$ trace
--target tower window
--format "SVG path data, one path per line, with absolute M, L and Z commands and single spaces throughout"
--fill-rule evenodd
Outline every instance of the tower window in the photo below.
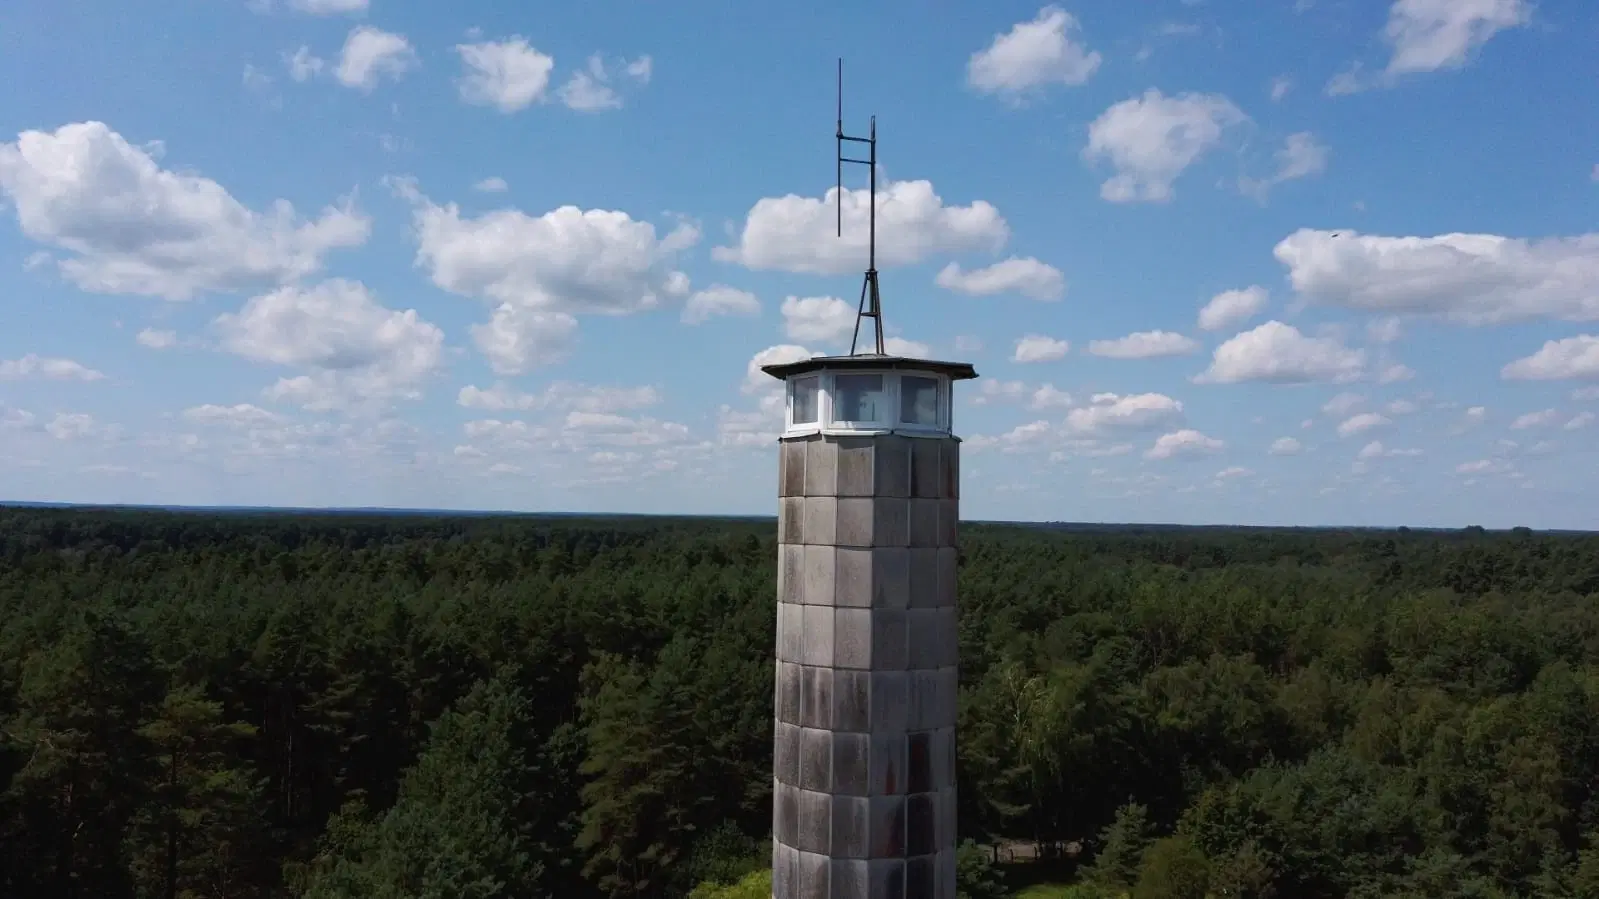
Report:
M 883 422 L 888 418 L 887 399 L 884 376 L 880 374 L 839 374 L 834 377 L 833 401 L 831 418 L 834 422 L 855 423 L 870 423 Z
M 797 378 L 792 381 L 791 408 L 791 419 L 793 424 L 807 424 L 819 422 L 818 400 L 819 376 L 813 376 Z
M 939 423 L 939 380 L 935 378 L 907 375 L 901 377 L 900 392 L 900 421 L 906 424 L 924 427 L 937 427 Z

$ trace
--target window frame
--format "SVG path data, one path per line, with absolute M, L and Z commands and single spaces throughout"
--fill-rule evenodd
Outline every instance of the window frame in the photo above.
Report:
M 787 430 L 801 429 L 821 426 L 824 420 L 824 398 L 826 391 L 821 373 L 810 373 L 788 379 L 786 386 L 786 412 L 785 425 Z M 815 381 L 814 403 L 816 416 L 812 420 L 801 422 L 795 420 L 796 389 L 800 381 Z
M 898 398 L 898 379 L 891 371 L 852 370 L 828 373 L 827 378 L 830 398 L 828 415 L 823 421 L 824 428 L 837 430 L 860 431 L 871 431 L 890 430 L 894 428 Z M 832 398 L 837 397 L 839 376 L 848 377 L 879 377 L 882 384 L 881 394 L 884 410 L 888 415 L 882 419 L 862 420 L 850 420 L 834 419 Z
M 912 436 L 948 436 L 952 431 L 952 382 L 948 376 L 934 371 L 866 368 L 852 369 L 810 372 L 788 379 L 785 388 L 785 436 L 802 436 L 812 434 L 870 434 L 901 433 Z M 883 421 L 834 421 L 833 404 L 837 389 L 837 377 L 841 375 L 877 375 L 884 378 L 884 400 L 888 414 Z M 934 425 L 902 421 L 902 378 L 909 376 L 935 381 L 938 406 Z M 794 422 L 794 397 L 796 383 L 807 378 L 817 378 L 817 420 L 810 422 Z

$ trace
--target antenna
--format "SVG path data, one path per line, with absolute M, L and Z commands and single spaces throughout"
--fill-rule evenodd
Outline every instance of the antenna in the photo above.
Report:
M 869 137 L 865 138 L 849 136 L 844 133 L 842 111 L 842 76 L 843 62 L 841 57 L 838 61 L 836 143 L 837 153 L 835 202 L 837 210 L 837 236 L 842 236 L 842 175 L 844 162 L 866 165 L 870 168 L 869 195 L 869 248 L 868 267 L 865 273 L 851 346 L 850 355 L 855 355 L 862 323 L 865 318 L 872 318 L 874 322 L 876 355 L 885 355 L 878 275 L 875 265 L 875 204 L 877 164 L 877 140 L 875 114 L 871 117 Z M 845 141 L 866 144 L 869 148 L 868 159 L 849 158 L 844 155 Z

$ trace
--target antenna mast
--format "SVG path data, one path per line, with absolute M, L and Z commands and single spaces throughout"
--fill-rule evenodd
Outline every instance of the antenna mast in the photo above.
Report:
M 836 180 L 837 236 L 842 237 L 842 167 L 845 162 L 866 165 L 870 168 L 869 195 L 869 246 L 868 267 L 865 273 L 851 346 L 850 355 L 855 355 L 862 323 L 865 318 L 873 318 L 876 354 L 885 355 L 878 275 L 875 265 L 875 205 L 877 162 L 877 141 L 875 115 L 871 116 L 869 137 L 864 138 L 845 135 L 842 125 L 842 57 L 838 61 L 836 146 L 837 150 Z M 844 155 L 845 141 L 867 144 L 869 148 L 868 159 L 849 158 Z

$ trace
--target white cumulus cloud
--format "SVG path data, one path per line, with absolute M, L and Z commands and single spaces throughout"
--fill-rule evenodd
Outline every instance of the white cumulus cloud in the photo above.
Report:
M 0 380 L 26 380 L 31 379 L 69 381 L 96 381 L 105 379 L 104 374 L 71 359 L 40 356 L 30 353 L 17 359 L 9 360 L 0 359 Z
M 694 292 L 687 301 L 681 316 L 683 322 L 690 324 L 700 324 L 713 317 L 726 316 L 756 316 L 761 312 L 758 298 L 752 293 L 724 285 L 714 284 L 707 288 Z
M 1391 424 L 1391 420 L 1377 413 L 1367 412 L 1353 415 L 1341 422 L 1336 429 L 1339 436 L 1344 438 L 1364 433 Z
M 1161 429 L 1181 423 L 1183 416 L 1183 406 L 1181 402 L 1163 394 L 1151 393 L 1123 395 L 1105 393 L 1092 396 L 1087 404 L 1071 410 L 1065 420 L 1066 431 L 1075 436 L 1098 437 L 1121 433 Z
M 935 282 L 938 286 L 957 292 L 976 296 L 1015 293 L 1037 300 L 1057 300 L 1064 296 L 1066 288 L 1064 276 L 1058 269 L 1031 257 L 1007 259 L 979 269 L 963 270 L 958 263 L 950 262 L 936 275 Z
M 1191 165 L 1220 142 L 1227 128 L 1245 121 L 1247 117 L 1225 96 L 1188 93 L 1170 97 L 1153 88 L 1141 95 L 1112 105 L 1089 125 L 1089 141 L 1082 154 L 1088 163 L 1107 159 L 1116 173 L 1101 186 L 1101 198 L 1113 202 L 1165 202 L 1173 196 L 1173 182 Z
M 1079 39 L 1080 25 L 1074 16 L 1056 5 L 1043 7 L 1034 19 L 1016 24 L 1008 31 L 997 35 L 986 48 L 972 55 L 967 66 L 968 85 L 981 92 L 1000 95 L 1013 101 L 1019 100 L 1031 91 L 1049 84 L 1079 85 L 1085 83 L 1101 65 L 1102 57 L 1098 52 L 1089 50 Z
M 1599 379 L 1599 336 L 1581 335 L 1547 342 L 1535 353 L 1507 364 L 1501 370 L 1501 377 L 1508 380 L 1538 380 Z
M 1269 296 L 1266 289 L 1257 285 L 1242 289 L 1225 291 L 1214 296 L 1199 312 L 1198 325 L 1201 330 L 1209 331 L 1226 330 L 1237 326 L 1258 314 L 1264 309 Z
M 1283 437 L 1275 440 L 1268 448 L 1268 453 L 1275 455 L 1295 455 L 1302 451 L 1302 443 L 1293 437 Z
M 416 52 L 404 36 L 369 26 L 360 26 L 350 32 L 342 49 L 339 62 L 334 74 L 342 85 L 363 91 L 372 91 L 382 79 L 399 80 L 405 73 L 419 64 Z
M 1392 55 L 1385 71 L 1391 75 L 1425 72 L 1462 67 L 1468 60 L 1471 54 L 1499 32 L 1527 24 L 1531 17 L 1531 5 L 1525 0 L 1395 0 L 1382 35 L 1392 48 Z
M 794 341 L 836 344 L 849 338 L 854 328 L 858 309 L 843 300 L 833 297 L 801 297 L 789 296 L 782 303 L 780 309 L 784 321 L 785 335 Z
M 457 45 L 455 49 L 463 63 L 463 72 L 457 84 L 461 99 L 468 104 L 492 107 L 507 114 L 521 110 L 546 98 L 555 59 L 532 47 L 527 39 L 517 34 L 505 39 Z
M 416 398 L 420 382 L 435 371 L 442 355 L 443 332 L 411 310 L 397 311 L 383 307 L 362 283 L 334 278 L 309 288 L 290 286 L 250 299 L 239 312 L 221 315 L 215 323 L 223 349 L 248 359 L 311 370 L 303 375 L 285 378 L 268 390 L 267 396 L 320 410 L 363 406 L 393 398 Z
M 1241 178 L 1239 182 L 1240 190 L 1263 203 L 1271 189 L 1285 182 L 1320 174 L 1326 170 L 1330 150 L 1308 131 L 1288 135 L 1284 147 L 1276 153 L 1277 169 L 1273 174 L 1263 179 Z
M 364 244 L 371 221 L 348 205 L 325 209 L 317 220 L 301 220 L 287 202 L 278 200 L 266 214 L 246 208 L 216 182 L 198 175 L 161 169 L 147 148 L 136 147 L 101 121 L 65 125 L 52 132 L 24 131 L 15 143 L 0 144 L 0 189 L 9 199 L 24 236 L 72 255 L 55 261 L 62 276 L 80 288 L 97 293 L 151 296 L 184 301 L 206 292 L 239 290 L 285 283 L 318 271 L 330 251 Z
M 1146 458 L 1156 460 L 1209 455 L 1220 451 L 1224 446 L 1223 441 L 1208 436 L 1197 430 L 1191 429 L 1183 429 L 1160 436 L 1145 454 Z
M 740 264 L 750 269 L 833 275 L 864 270 L 867 262 L 869 190 L 843 190 L 843 237 L 838 237 L 834 204 L 838 197 L 837 189 L 829 189 L 824 198 L 789 196 L 759 199 L 747 215 L 737 245 L 713 248 L 713 259 Z M 935 254 L 973 250 L 997 251 L 1009 239 L 1009 227 L 994 206 L 980 199 L 967 206 L 946 206 L 929 181 L 896 181 L 880 187 L 877 197 L 877 265 L 881 269 L 913 264 Z
M 673 264 L 677 254 L 698 241 L 698 230 L 686 223 L 661 237 L 651 223 L 636 220 L 623 212 L 564 206 L 535 217 L 512 208 L 496 210 L 477 217 L 464 216 L 455 203 L 439 206 L 421 196 L 412 185 L 400 184 L 400 192 L 412 199 L 418 262 L 436 286 L 453 293 L 490 302 L 495 310 L 489 322 L 474 328 L 475 341 L 499 374 L 513 374 L 561 357 L 576 328 L 578 315 L 627 315 L 659 307 L 663 299 L 687 294 L 687 279 Z
M 1179 333 L 1157 330 L 1133 333 L 1121 338 L 1106 340 L 1094 340 L 1089 343 L 1088 352 L 1094 355 L 1117 359 L 1141 359 L 1185 355 L 1195 351 L 1200 347 L 1196 341 Z
M 1346 347 L 1335 338 L 1307 336 L 1291 325 L 1272 320 L 1233 337 L 1216 348 L 1210 368 L 1193 379 L 1198 383 L 1235 383 L 1251 381 L 1285 384 L 1325 381 L 1344 382 L 1360 378 L 1365 366 L 1365 351 Z
M 1060 360 L 1069 352 L 1069 342 L 1042 335 L 1030 334 L 1018 339 L 1011 360 L 1020 363 L 1033 363 Z
M 1295 291 L 1320 304 L 1382 314 L 1432 316 L 1475 327 L 1538 319 L 1599 321 L 1599 234 L 1531 241 L 1487 234 L 1448 234 L 1432 237 L 1390 237 L 1302 228 L 1276 245 L 1274 255 L 1287 269 Z

